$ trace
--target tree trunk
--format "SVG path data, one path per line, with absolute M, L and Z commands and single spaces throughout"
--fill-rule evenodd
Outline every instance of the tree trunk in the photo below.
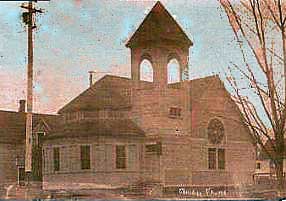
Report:
M 278 187 L 279 193 L 280 195 L 284 192 L 282 191 L 285 191 L 284 187 L 285 179 L 283 173 L 283 157 L 282 159 L 278 159 L 276 163 L 276 168 L 275 168 L 277 177 Z

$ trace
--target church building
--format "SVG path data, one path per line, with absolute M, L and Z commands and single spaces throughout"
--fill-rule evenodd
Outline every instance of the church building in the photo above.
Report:
M 152 182 L 159 183 L 165 186 L 191 185 L 202 186 L 218 186 L 248 184 L 252 182 L 252 177 L 255 170 L 255 149 L 251 141 L 248 129 L 243 125 L 239 111 L 218 76 L 214 76 L 193 80 L 187 80 L 189 51 L 193 43 L 174 19 L 161 3 L 157 2 L 136 31 L 126 44 L 131 52 L 131 79 L 108 75 L 99 80 L 61 109 L 59 113 L 63 119 L 62 123 L 55 125 L 52 131 L 46 134 L 43 149 L 44 156 L 43 185 L 44 189 L 69 188 L 94 188 L 104 186 L 112 188 L 118 188 L 134 184 L 138 182 Z M 180 78 L 179 82 L 168 84 L 168 63 L 175 58 L 180 67 Z M 140 74 L 141 63 L 147 60 L 153 68 L 153 82 L 142 81 Z
M 34 133 L 44 133 L 42 148 L 42 181 L 44 190 L 67 190 L 72 191 L 94 189 L 118 189 L 142 183 L 159 185 L 163 188 L 183 186 L 210 187 L 247 185 L 253 182 L 252 178 L 255 171 L 255 147 L 251 140 L 248 128 L 243 124 L 240 111 L 225 88 L 223 83 L 217 75 L 193 80 L 188 80 L 189 66 L 189 52 L 192 47 L 193 43 L 172 16 L 161 3 L 157 2 L 136 31 L 125 45 L 131 51 L 131 78 L 107 75 L 97 81 L 58 111 L 57 121 L 50 123 L 39 121 Z M 177 82 L 168 83 L 168 65 L 174 61 L 178 63 L 180 78 Z M 151 81 L 142 80 L 142 65 L 145 61 L 152 69 Z

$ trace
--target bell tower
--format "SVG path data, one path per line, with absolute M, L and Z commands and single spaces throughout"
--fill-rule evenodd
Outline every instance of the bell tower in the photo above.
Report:
M 183 73 L 188 71 L 188 63 L 189 49 L 193 44 L 186 34 L 171 15 L 159 1 L 158 1 L 126 44 L 126 47 L 131 48 L 131 79 L 135 81 L 140 81 L 140 65 L 143 60 L 146 59 L 152 64 L 153 72 L 153 82 L 155 86 L 164 87 L 168 85 L 168 79 L 167 64 L 172 59 L 176 59 L 180 66 L 180 81 L 182 81 Z

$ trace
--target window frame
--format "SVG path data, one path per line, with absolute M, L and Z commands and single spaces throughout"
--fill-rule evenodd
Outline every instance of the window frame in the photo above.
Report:
M 225 170 L 226 160 L 225 153 L 225 149 L 223 148 L 217 148 L 217 166 L 218 170 Z M 224 153 L 223 154 L 222 158 L 220 157 L 220 153 Z
M 173 106 L 169 107 L 169 114 L 168 112 L 169 117 L 174 118 L 181 118 L 182 116 L 182 108 L 177 106 Z
M 261 170 L 261 162 L 257 162 L 256 165 L 256 170 Z
M 225 171 L 226 169 L 226 149 L 223 147 L 208 147 L 207 155 L 208 163 L 207 161 L 208 166 L 208 170 L 213 171 Z M 210 150 L 212 150 L 214 154 L 214 166 L 212 169 L 210 166 Z M 223 155 L 219 154 L 222 153 L 223 153 Z M 219 157 L 222 156 L 222 158 Z
M 127 145 L 123 144 L 116 144 L 115 147 L 115 169 L 118 170 L 126 170 L 127 168 L 127 164 L 128 158 L 127 153 L 128 155 Z M 123 156 L 118 156 L 118 148 L 121 148 L 119 147 L 123 147 L 124 151 L 124 152 Z M 124 160 L 124 161 L 121 165 L 119 161 L 120 160 Z
M 167 83 L 170 84 L 177 83 L 182 81 L 182 75 L 183 73 L 181 67 L 181 60 L 177 53 L 172 53 L 168 56 L 167 69 Z M 179 74 L 177 74 L 175 80 L 172 80 L 172 76 L 171 75 L 172 71 L 174 71 Z M 174 66 L 171 65 L 173 64 Z M 176 80 L 177 79 L 179 80 Z
M 93 147 L 89 144 L 81 144 L 80 147 L 80 166 L 81 170 L 90 170 L 92 168 L 91 165 L 92 163 L 91 162 L 92 156 L 91 158 L 92 148 L 90 147 Z M 88 152 L 85 153 L 88 153 L 88 157 L 84 158 L 86 157 L 83 157 L 83 150 L 84 152 L 83 148 L 87 148 L 88 146 Z M 85 159 L 87 160 L 84 160 Z M 88 166 L 85 166 L 86 165 Z
M 25 167 L 23 166 L 18 166 L 17 169 L 17 184 L 20 186 L 24 186 L 25 184 L 26 178 Z
M 46 165 L 47 167 L 46 160 L 46 151 L 44 147 L 42 147 L 42 173 L 45 174 L 46 170 Z
M 217 161 L 216 163 L 217 155 L 216 148 L 208 148 L 208 169 L 211 170 L 216 170 L 217 168 L 217 163 L 216 165 Z M 212 159 L 211 157 L 212 155 Z M 212 161 L 212 165 L 211 163 Z
M 153 143 L 146 143 L 145 146 L 145 154 L 149 155 L 153 155 L 154 154 L 160 156 L 158 155 L 162 155 L 162 143 L 160 142 L 157 142 Z
M 140 60 L 138 68 L 139 68 L 139 80 L 142 81 L 148 82 L 150 83 L 154 83 L 155 72 L 154 69 L 153 65 L 152 58 L 149 54 L 144 54 L 143 56 L 142 54 L 141 60 Z M 149 72 L 145 72 L 145 70 L 151 71 L 150 74 L 150 78 L 146 79 L 145 76 L 147 76 Z M 143 68 L 144 67 L 146 68 Z
M 56 172 L 60 171 L 60 147 L 53 147 L 53 171 Z

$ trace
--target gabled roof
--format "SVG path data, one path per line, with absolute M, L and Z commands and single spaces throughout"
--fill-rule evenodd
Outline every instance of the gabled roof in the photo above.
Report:
M 52 116 L 45 116 L 40 118 L 36 121 L 34 126 L 33 127 L 33 132 L 42 132 L 49 133 L 52 129 L 53 128 L 59 124 L 60 121 L 61 123 L 62 117 L 63 116 L 58 115 L 54 115 Z
M 207 90 L 212 90 L 215 88 L 223 86 L 223 82 L 220 79 L 218 75 L 213 75 L 205 77 L 191 80 L 188 81 L 190 86 L 190 98 L 192 103 L 195 102 L 200 101 L 200 99 L 203 95 L 208 93 L 209 91 Z M 182 82 L 178 82 L 174 83 L 168 84 L 168 87 L 173 88 L 180 88 L 182 84 Z
M 163 41 L 167 41 L 175 43 L 179 45 L 180 44 L 184 46 L 192 46 L 192 42 L 189 38 L 172 16 L 159 1 L 158 1 L 143 21 L 139 27 L 128 41 L 125 46 L 131 48 L 135 46 L 148 43 L 148 42 L 153 43 L 159 43 Z
M 76 97 L 57 112 L 61 114 L 66 112 L 79 111 L 89 111 L 107 109 L 115 110 L 128 109 L 131 107 L 131 101 L 130 96 L 124 95 L 124 91 L 131 89 L 133 82 L 128 78 L 109 75 L 105 75 L 104 77 L 99 80 L 86 90 Z M 141 83 L 145 85 L 152 84 L 147 82 L 143 81 Z
M 190 94 L 191 102 L 193 103 L 201 100 L 200 99 L 200 98 L 207 94 L 207 96 L 209 92 L 215 88 L 219 87 L 223 87 L 223 83 L 220 79 L 218 75 L 211 75 L 211 76 L 190 80 Z
M 86 110 L 90 111 L 102 109 L 111 109 L 115 110 L 129 108 L 130 106 L 130 101 L 127 96 L 122 96 L 122 90 L 131 88 L 131 86 L 128 78 L 122 78 L 114 76 L 106 75 L 71 101 L 57 112 L 61 114 L 66 112 L 79 111 L 86 111 Z
M 23 143 L 25 139 L 26 113 L 22 112 L 4 111 L 0 111 L 0 143 Z M 33 128 L 35 128 L 42 119 L 50 123 L 56 121 L 57 121 L 58 115 L 38 114 L 33 114 Z
M 144 137 L 144 131 L 139 128 L 132 120 L 126 119 L 97 119 L 99 120 L 85 121 L 77 122 L 73 122 L 65 124 L 61 124 L 53 128 L 53 129 L 49 134 L 44 137 L 44 140 L 52 139 L 65 138 L 73 138 L 86 137 L 103 136 L 122 137 L 127 136 L 140 137 Z
M 132 105 L 131 106 L 130 98 L 122 95 L 122 91 L 126 89 L 131 89 L 134 82 L 129 78 L 114 76 L 110 75 L 106 75 L 94 84 L 89 88 L 76 97 L 57 112 L 61 114 L 66 112 L 79 111 L 89 111 L 107 109 L 117 110 L 124 109 L 130 109 Z M 218 76 L 211 76 L 192 80 L 189 81 L 191 90 L 191 102 L 199 101 L 199 97 L 202 96 L 202 91 L 206 91 L 209 87 L 213 87 L 222 84 L 222 83 Z M 182 83 L 180 82 L 176 83 L 168 84 L 168 87 L 173 88 L 180 88 Z M 152 85 L 152 83 L 144 81 L 140 81 L 140 84 L 147 87 Z

